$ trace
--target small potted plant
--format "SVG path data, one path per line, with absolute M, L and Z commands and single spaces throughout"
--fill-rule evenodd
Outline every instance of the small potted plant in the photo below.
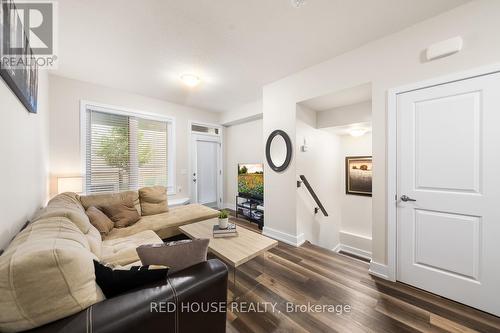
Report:
M 219 224 L 219 228 L 222 229 L 227 229 L 228 227 L 229 214 L 228 213 L 226 210 L 221 210 L 219 214 L 218 222 Z

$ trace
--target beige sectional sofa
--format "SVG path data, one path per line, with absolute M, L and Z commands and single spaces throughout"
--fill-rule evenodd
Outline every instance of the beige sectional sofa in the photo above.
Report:
M 147 216 L 142 216 L 138 222 L 127 228 L 115 228 L 107 235 L 105 239 L 113 239 L 120 238 L 136 234 L 142 231 L 151 230 L 155 232 L 160 238 L 164 239 L 176 235 L 180 233 L 178 227 L 187 224 L 218 216 L 218 211 L 205 206 L 197 204 L 190 204 L 176 207 L 170 207 L 168 212 Z M 100 194 L 85 196 L 79 196 L 78 199 L 85 210 L 91 206 L 104 206 L 128 199 L 133 201 L 138 212 L 141 216 L 141 206 L 138 193 L 134 191 L 126 191 L 114 194 Z
M 46 208 L 42 209 L 28 226 L 18 234 L 0 257 L 0 331 L 8 332 L 31 329 L 78 312 L 105 299 L 95 280 L 93 259 L 122 266 L 138 263 L 137 247 L 144 244 L 162 243 L 162 239 L 179 233 L 178 226 L 217 216 L 217 211 L 201 205 L 189 205 L 170 208 L 168 212 L 156 215 L 142 217 L 136 224 L 123 229 L 114 229 L 103 239 L 98 231 L 90 222 L 84 210 L 90 205 L 101 205 L 130 197 L 134 199 L 135 205 L 140 214 L 139 198 L 137 192 L 130 191 L 115 194 L 79 196 L 74 193 L 63 193 L 50 200 Z

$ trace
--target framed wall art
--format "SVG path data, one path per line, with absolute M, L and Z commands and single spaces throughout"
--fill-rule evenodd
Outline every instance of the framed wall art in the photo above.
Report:
M 345 158 L 345 174 L 346 190 L 346 194 L 358 195 L 367 196 L 372 196 L 372 156 L 349 156 Z
M 33 113 L 37 113 L 38 73 L 38 67 L 35 59 L 21 20 L 17 14 L 12 14 L 16 12 L 16 6 L 13 0 L 4 0 L 0 2 L 0 39 L 1 43 L 0 48 L 0 75 L 7 85 L 29 112 Z

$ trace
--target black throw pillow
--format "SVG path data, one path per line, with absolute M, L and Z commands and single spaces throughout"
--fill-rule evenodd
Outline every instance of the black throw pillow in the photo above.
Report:
M 129 268 L 113 268 L 102 264 L 95 260 L 94 263 L 96 281 L 106 297 L 109 298 L 133 289 L 165 279 L 165 282 L 169 268 L 165 266 L 133 266 Z

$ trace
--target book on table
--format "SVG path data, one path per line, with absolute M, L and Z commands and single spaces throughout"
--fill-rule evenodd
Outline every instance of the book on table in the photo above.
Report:
M 220 228 L 219 225 L 214 225 L 213 228 L 213 234 L 214 238 L 231 237 L 237 236 L 238 234 L 236 227 L 236 225 L 232 223 L 229 223 L 227 228 L 225 229 Z
M 213 238 L 225 238 L 236 237 L 238 236 L 238 232 L 233 232 L 231 233 L 214 234 L 213 233 Z
M 213 228 L 213 233 L 221 234 L 226 233 L 232 233 L 236 232 L 236 225 L 233 223 L 228 223 L 228 227 L 224 229 L 220 228 L 218 224 L 214 225 Z

